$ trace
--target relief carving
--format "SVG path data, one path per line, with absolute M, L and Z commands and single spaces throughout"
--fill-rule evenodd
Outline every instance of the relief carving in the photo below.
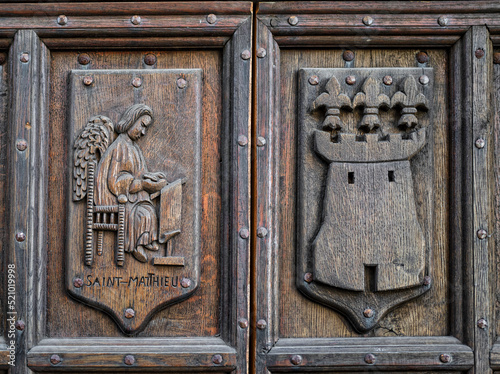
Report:
M 416 203 L 411 161 L 425 146 L 425 157 L 432 155 L 428 141 L 431 129 L 428 112 L 428 99 L 432 92 L 431 85 L 416 84 L 415 74 L 422 74 L 422 69 L 302 69 L 300 79 L 302 91 L 299 125 L 299 185 L 297 286 L 304 294 L 339 311 L 350 320 L 357 331 L 368 331 L 392 308 L 427 291 L 430 287 L 429 266 L 430 241 L 428 228 L 432 218 L 430 212 L 430 193 L 419 197 L 419 207 Z M 308 77 L 316 74 L 325 83 L 324 92 L 308 83 Z M 340 85 L 345 76 L 356 76 L 357 86 Z M 425 69 L 427 75 L 432 75 L 432 69 Z M 396 82 L 391 86 L 383 82 Z M 382 79 L 390 75 L 392 79 Z
M 201 169 L 201 117 L 202 71 L 198 69 L 168 70 L 156 69 L 152 70 L 73 70 L 70 75 L 70 87 L 69 130 L 71 135 L 70 186 L 71 190 L 67 218 L 66 289 L 75 300 L 107 312 L 126 335 L 139 334 L 158 310 L 189 297 L 196 291 L 200 281 Z M 180 79 L 186 84 L 179 85 Z

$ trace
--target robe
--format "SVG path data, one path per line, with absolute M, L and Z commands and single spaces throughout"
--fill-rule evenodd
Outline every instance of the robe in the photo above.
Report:
M 125 211 L 125 252 L 132 252 L 139 245 L 145 246 L 158 239 L 158 221 L 156 211 L 151 201 L 149 192 L 142 190 L 135 193 L 130 193 L 130 187 L 133 181 L 142 178 L 143 174 L 148 172 L 144 157 L 138 145 L 130 139 L 127 133 L 122 133 L 117 138 L 106 150 L 97 167 L 95 182 L 95 205 L 118 205 L 118 196 L 124 194 L 128 200 Z

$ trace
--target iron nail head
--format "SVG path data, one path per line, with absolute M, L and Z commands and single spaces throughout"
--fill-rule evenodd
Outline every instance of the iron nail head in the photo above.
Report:
M 485 147 L 485 140 L 481 138 L 477 138 L 479 139 L 476 139 L 475 144 L 476 148 L 481 149 Z
M 259 227 L 257 231 L 257 235 L 259 238 L 263 238 L 267 236 L 268 232 L 268 230 L 267 229 L 263 227 Z
M 127 365 L 133 365 L 135 362 L 135 357 L 132 355 L 126 355 L 124 358 L 124 363 Z
M 144 62 L 145 64 L 150 66 L 154 65 L 157 61 L 157 59 L 156 55 L 152 54 L 146 54 L 144 58 Z
M 311 283 L 313 280 L 313 274 L 310 272 L 308 272 L 304 274 L 304 281 L 308 283 Z
M 296 26 L 299 22 L 299 20 L 297 16 L 290 16 L 288 19 L 288 23 L 293 26 Z
M 21 54 L 20 59 L 21 62 L 26 63 L 29 61 L 29 53 L 25 52 Z
M 496 64 L 500 64 L 500 52 L 495 52 L 493 55 L 493 63 Z
M 241 230 L 240 228 L 239 234 L 242 239 L 248 239 L 249 237 L 249 230 L 246 228 L 242 228 Z
M 353 51 L 351 50 L 345 50 L 343 53 L 343 59 L 348 62 L 352 61 L 355 57 L 355 55 Z
M 207 23 L 212 24 L 214 24 L 217 20 L 217 16 L 214 14 L 209 14 L 206 18 Z
M 366 16 L 364 17 L 363 17 L 362 21 L 364 25 L 368 26 L 372 25 L 374 21 L 372 17 L 370 16 Z
M 25 328 L 25 324 L 23 320 L 17 320 L 15 324 L 15 328 L 20 331 L 23 331 Z
M 93 77 L 91 76 L 85 76 L 83 79 L 83 83 L 85 86 L 89 86 L 93 84 Z
M 91 59 L 89 55 L 85 53 L 81 53 L 83 54 L 79 54 L 78 59 L 77 59 L 79 64 L 84 65 L 86 65 L 90 63 Z
M 213 355 L 212 360 L 213 363 L 218 365 L 222 364 L 223 360 L 223 357 L 219 354 L 215 354 L 217 355 Z
M 294 365 L 299 365 L 301 364 L 303 360 L 301 355 L 293 355 L 290 359 L 291 363 Z
M 352 75 L 350 75 L 346 77 L 346 83 L 349 85 L 354 85 L 356 82 L 356 77 Z
M 419 82 L 423 85 L 427 85 L 429 82 L 429 77 L 427 75 L 423 75 L 419 77 Z
M 441 354 L 439 358 L 441 362 L 446 363 L 452 362 L 451 361 L 451 355 L 447 354 Z
M 264 58 L 267 54 L 266 49 L 262 47 L 260 47 L 257 51 L 257 57 L 260 58 Z
M 238 138 L 238 144 L 243 147 L 244 145 L 245 147 L 248 143 L 248 138 L 244 135 L 240 135 Z
M 128 319 L 134 318 L 135 316 L 135 311 L 131 308 L 127 308 L 124 313 L 124 316 Z
M 372 318 L 374 315 L 374 311 L 372 309 L 368 308 L 363 311 L 363 313 L 364 317 L 368 318 Z
M 24 139 L 20 139 L 16 142 L 16 146 L 19 151 L 23 151 L 27 149 L 28 144 L 26 140 Z
M 244 60 L 249 60 L 251 56 L 251 54 L 249 50 L 244 50 L 241 54 L 241 58 Z
M 138 77 L 134 77 L 132 81 L 132 85 L 136 88 L 138 88 L 142 86 L 142 79 Z
M 184 288 L 189 288 L 191 285 L 191 280 L 188 278 L 182 278 L 181 282 L 181 286 Z
M 74 287 L 77 288 L 81 288 L 83 285 L 83 280 L 80 278 L 75 278 L 73 282 Z
M 242 319 L 239 319 L 238 323 L 240 327 L 240 328 L 245 329 L 248 327 L 248 320 L 244 318 L 240 318 Z
M 264 330 L 267 326 L 267 324 L 265 320 L 261 319 L 257 321 L 257 328 L 261 330 Z
M 487 238 L 487 231 L 483 229 L 481 229 L 477 231 L 477 237 L 481 240 L 482 240 L 486 238 Z
M 429 62 L 429 57 L 427 53 L 423 51 L 421 51 L 417 53 L 416 58 L 419 63 L 425 63 Z
M 15 236 L 16 241 L 20 242 L 24 242 L 26 240 L 26 236 L 25 233 L 20 231 L 21 232 L 17 232 Z
M 266 141 L 264 137 L 259 136 L 257 139 L 257 146 L 259 147 L 263 147 L 266 143 Z
M 425 276 L 423 282 L 424 285 L 427 286 L 431 285 L 432 281 L 432 278 L 429 276 Z
M 477 321 L 477 326 L 481 329 L 485 329 L 488 325 L 487 321 L 483 318 L 482 318 Z
M 370 353 L 365 355 L 364 360 L 367 364 L 374 364 L 376 361 L 376 356 Z
M 448 25 L 449 21 L 449 19 L 448 18 L 444 16 L 440 16 L 437 21 L 439 25 L 443 27 Z
M 130 22 L 135 25 L 137 25 L 141 24 L 142 20 L 140 16 L 136 15 L 135 15 L 131 17 Z
M 479 48 L 477 49 L 476 49 L 475 53 L 475 57 L 479 59 L 483 58 L 485 55 L 485 50 L 483 48 Z
M 185 79 L 181 78 L 180 78 L 178 79 L 177 80 L 177 85 L 180 89 L 184 89 L 187 85 L 187 81 Z
M 314 85 L 318 85 L 319 83 L 319 79 L 317 75 L 310 76 L 308 80 L 309 84 Z
M 383 77 L 383 83 L 388 86 L 393 84 L 393 78 L 389 75 L 387 75 Z
M 57 23 L 62 26 L 67 24 L 68 20 L 67 16 L 63 15 L 59 15 L 57 18 Z
M 50 361 L 52 365 L 56 365 L 60 363 L 61 363 L 62 360 L 61 359 L 59 355 L 55 354 L 54 354 L 50 357 Z

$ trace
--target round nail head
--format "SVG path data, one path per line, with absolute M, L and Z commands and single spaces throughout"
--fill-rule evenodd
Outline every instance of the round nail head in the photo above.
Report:
M 244 60 L 246 60 L 250 59 L 251 55 L 250 51 L 248 50 L 244 50 L 241 54 L 241 58 Z
M 483 58 L 485 55 L 485 50 L 483 48 L 479 48 L 477 49 L 476 49 L 475 53 L 475 57 L 479 59 Z
M 264 137 L 259 136 L 257 139 L 257 146 L 259 147 L 263 147 L 266 143 L 266 141 Z
M 187 85 L 187 81 L 185 79 L 181 78 L 180 78 L 178 79 L 177 80 L 177 85 L 180 89 L 184 89 Z
M 135 357 L 132 355 L 126 355 L 124 358 L 124 363 L 127 365 L 133 365 L 135 362 Z
M 365 355 L 364 360 L 367 364 L 374 364 L 376 362 L 376 358 L 375 355 L 374 355 L 370 353 L 370 354 Z
M 262 320 L 258 320 L 257 324 L 257 328 L 261 330 L 264 330 L 267 326 L 267 324 L 265 320 L 261 319 Z
M 78 63 L 82 65 L 88 65 L 90 63 L 91 59 L 89 55 L 85 53 L 83 53 L 79 55 L 77 61 L 78 59 Z
M 142 86 L 142 82 L 141 78 L 138 77 L 134 77 L 132 81 L 132 85 L 136 88 L 138 88 Z
M 440 16 L 437 21 L 439 25 L 443 27 L 448 25 L 449 21 L 447 17 L 441 16 Z
M 485 140 L 481 138 L 478 138 L 475 142 L 475 144 L 476 148 L 481 149 L 485 147 Z
M 267 236 L 268 230 L 266 228 L 262 227 L 259 227 L 257 231 L 257 235 L 259 238 L 263 238 Z
M 16 146 L 19 151 L 23 151 L 26 150 L 28 145 L 26 140 L 22 139 L 20 139 L 16 142 Z
M 427 85 L 429 82 L 429 77 L 427 75 L 423 75 L 419 77 L 419 82 L 423 85 Z
M 130 20 L 132 24 L 137 25 L 141 24 L 142 21 L 140 16 L 136 15 L 135 15 L 133 16 L 132 16 Z
M 363 24 L 367 26 L 368 26 L 372 25 L 374 20 L 373 19 L 373 18 L 369 16 L 365 16 L 362 20 Z
M 131 319 L 135 317 L 135 311 L 131 308 L 127 308 L 124 313 L 124 315 L 127 319 Z
M 364 317 L 368 318 L 372 318 L 374 315 L 374 311 L 372 309 L 368 308 L 363 311 L 363 313 Z
M 291 363 L 294 365 L 299 365 L 301 364 L 303 360 L 301 356 L 302 355 L 293 355 L 290 359 Z
M 319 83 L 319 79 L 317 75 L 310 76 L 308 80 L 309 84 L 314 85 L 318 85 Z
M 181 286 L 184 288 L 189 288 L 191 285 L 191 280 L 188 278 L 182 278 L 181 282 Z
M 17 320 L 15 324 L 15 328 L 20 331 L 23 331 L 25 328 L 25 324 L 23 320 Z
M 241 134 L 238 138 L 238 144 L 243 147 L 244 145 L 245 147 L 248 143 L 248 138 L 246 136 L 242 135 Z
M 288 19 L 288 23 L 293 26 L 297 25 L 299 22 L 298 17 L 296 16 L 290 16 Z
M 483 229 L 481 229 L 477 231 L 477 237 L 481 240 L 485 239 L 487 236 L 487 231 Z
M 483 318 L 482 318 L 477 321 L 477 326 L 481 329 L 485 329 L 488 325 L 487 321 Z
M 248 323 L 247 319 L 243 318 L 241 318 L 238 322 L 238 323 L 240 327 L 240 328 L 245 329 L 248 327 Z
M 223 360 L 223 357 L 219 354 L 217 354 L 212 357 L 212 362 L 217 365 L 218 365 L 222 364 Z
M 246 228 L 242 228 L 239 232 L 240 237 L 243 239 L 248 239 L 249 237 L 249 230 Z
M 304 281 L 308 283 L 311 283 L 313 280 L 313 274 L 310 272 L 308 272 L 304 274 Z
M 25 52 L 26 53 L 22 53 L 20 59 L 21 62 L 26 63 L 29 61 L 29 54 Z
M 496 64 L 500 64 L 500 52 L 495 52 L 493 55 L 493 63 Z
M 54 354 L 50 357 L 50 361 L 52 365 L 56 365 L 60 363 L 61 363 L 62 360 L 61 359 L 59 355 L 55 354 Z
M 146 54 L 144 58 L 144 63 L 147 65 L 151 66 L 157 63 L 157 57 L 153 54 Z
M 68 20 L 67 16 L 63 15 L 59 15 L 57 19 L 57 23 L 60 25 L 66 25 L 68 21 Z
M 439 356 L 441 362 L 445 363 L 449 363 L 451 360 L 451 356 L 448 354 L 441 354 L 440 357 Z
M 343 53 L 343 59 L 348 62 L 352 61 L 354 59 L 355 55 L 353 51 L 351 50 L 345 50 Z
M 15 236 L 16 241 L 20 242 L 24 242 L 26 240 L 26 236 L 24 232 L 17 232 Z
M 422 51 L 421 51 L 417 53 L 416 58 L 419 63 L 425 63 L 429 62 L 429 57 L 427 53 Z
M 423 282 L 424 285 L 427 286 L 431 285 L 432 281 L 432 278 L 429 276 L 425 276 Z
M 75 288 L 80 288 L 82 287 L 84 282 L 83 281 L 81 278 L 75 278 L 73 284 Z
M 383 77 L 383 83 L 388 86 L 392 85 L 393 81 L 393 78 L 391 76 L 387 75 Z
M 92 85 L 93 81 L 93 77 L 91 76 L 85 76 L 83 79 L 83 83 L 85 86 L 89 86 Z
M 210 14 L 206 17 L 207 23 L 212 24 L 214 24 L 217 20 L 217 18 L 215 14 Z
M 356 79 L 355 76 L 350 75 L 346 77 L 346 83 L 349 85 L 354 85 L 356 83 Z
M 260 58 L 264 58 L 267 54 L 266 49 L 261 47 L 257 51 L 257 57 Z

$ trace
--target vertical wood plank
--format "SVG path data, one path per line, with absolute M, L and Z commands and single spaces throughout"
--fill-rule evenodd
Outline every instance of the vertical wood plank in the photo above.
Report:
M 255 115 L 256 139 L 255 155 L 256 165 L 256 197 L 257 201 L 256 214 L 256 237 L 255 291 L 257 296 L 255 322 L 256 326 L 256 372 L 261 373 L 268 372 L 265 363 L 266 355 L 278 339 L 278 329 L 279 325 L 278 314 L 278 271 L 279 256 L 277 252 L 279 238 L 278 234 L 279 212 L 278 191 L 279 183 L 279 86 L 280 82 L 279 71 L 279 48 L 271 33 L 264 24 L 257 20 L 255 49 L 256 53 L 256 111 Z
M 31 373 L 26 364 L 26 352 L 35 345 L 41 337 L 45 324 L 45 264 L 46 242 L 47 182 L 46 178 L 48 129 L 46 118 L 46 83 L 48 79 L 48 51 L 38 38 L 35 32 L 22 30 L 17 33 L 10 51 L 11 88 L 12 92 L 9 109 L 10 137 L 9 141 L 10 167 L 10 222 L 9 239 L 10 245 L 8 263 L 16 266 L 16 308 L 12 311 L 17 320 L 23 320 L 26 326 L 24 330 L 17 330 L 16 363 L 15 373 Z M 24 141 L 27 145 L 25 150 L 16 145 Z
M 229 183 L 223 183 L 223 198 L 224 204 L 222 210 L 223 236 L 227 244 L 222 250 L 222 279 L 221 302 L 223 307 L 221 329 L 224 340 L 235 346 L 238 354 L 238 362 L 237 373 L 247 373 L 249 369 L 249 331 L 248 322 L 250 318 L 250 238 L 242 233 L 250 227 L 250 151 L 251 147 L 250 136 L 251 60 L 241 58 L 242 51 L 251 50 L 252 36 L 252 21 L 250 16 L 235 33 L 224 49 L 223 83 L 224 97 L 223 152 L 224 162 L 223 179 Z M 244 145 L 243 138 L 248 140 Z
M 474 285 L 473 289 L 474 299 L 474 320 L 467 322 L 475 325 L 474 335 L 475 373 L 491 373 L 489 362 L 489 352 L 493 338 L 492 327 L 481 328 L 476 325 L 480 318 L 492 323 L 492 315 L 491 288 L 492 284 L 490 267 L 493 262 L 489 260 L 493 253 L 494 241 L 489 238 L 493 229 L 492 221 L 493 213 L 492 208 L 493 184 L 493 144 L 490 106 L 491 100 L 492 47 L 488 31 L 486 27 L 473 26 L 472 31 L 472 42 L 470 48 L 466 53 L 472 57 L 469 73 L 472 80 L 471 100 L 472 130 L 473 143 L 478 139 L 483 139 L 487 145 L 483 148 L 477 148 L 469 141 L 469 147 L 473 148 L 472 155 L 472 171 L 473 191 L 472 195 L 473 219 L 473 232 L 469 233 L 474 236 L 473 247 Z M 486 236 L 482 236 L 480 230 L 485 230 Z

